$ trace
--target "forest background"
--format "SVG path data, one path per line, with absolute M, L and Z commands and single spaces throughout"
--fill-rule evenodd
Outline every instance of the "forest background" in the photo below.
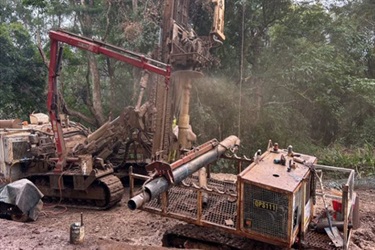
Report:
M 317 155 L 324 164 L 354 168 L 359 176 L 375 176 L 375 0 L 298 1 L 284 0 L 226 0 L 225 33 L 227 39 L 222 46 L 213 52 L 221 62 L 204 71 L 205 77 L 193 82 L 190 113 L 193 130 L 198 136 L 198 144 L 213 138 L 222 139 L 233 133 L 241 138 L 242 152 L 251 157 L 258 148 L 264 149 L 270 138 L 282 147 L 293 145 L 294 150 Z M 145 54 L 152 52 L 157 47 L 162 13 L 163 0 L 1 0 L 0 5 L 0 119 L 20 118 L 26 120 L 31 112 L 46 112 L 46 82 L 49 47 L 48 33 L 50 29 L 63 28 L 77 34 L 95 38 L 129 50 Z M 140 71 L 130 66 L 66 46 L 64 50 L 62 73 L 60 79 L 61 90 L 72 118 L 93 128 L 98 127 L 111 116 L 117 115 L 127 106 L 134 105 L 139 89 Z M 191 20 L 198 35 L 207 35 L 211 28 L 212 14 L 208 0 L 191 0 L 196 5 L 192 10 Z

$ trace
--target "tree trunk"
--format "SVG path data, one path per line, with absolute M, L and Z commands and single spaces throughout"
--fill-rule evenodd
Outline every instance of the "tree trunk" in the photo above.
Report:
M 262 105 L 263 101 L 263 97 L 262 93 L 263 91 L 263 81 L 262 81 L 259 79 L 255 78 L 254 81 L 255 85 L 256 105 L 255 111 L 254 122 L 256 124 L 259 122 L 261 110 Z
M 134 12 L 136 12 L 138 8 L 138 0 L 132 0 L 133 13 Z
M 114 112 L 116 108 L 115 95 L 115 82 L 114 71 L 114 67 L 109 58 L 107 58 L 108 76 L 109 74 L 110 84 L 110 109 L 112 116 L 113 114 L 113 110 Z
M 99 126 L 103 124 L 104 124 L 105 120 L 103 110 L 101 99 L 100 77 L 99 74 L 97 63 L 97 61 L 94 55 L 90 53 L 88 53 L 88 57 L 91 75 L 93 87 L 92 88 L 92 96 L 93 110 L 96 112 L 92 115 L 94 115 L 96 120 L 97 120 Z
M 92 93 L 92 107 L 88 107 L 94 117 L 98 126 L 102 125 L 106 120 L 104 116 L 103 107 L 102 105 L 100 77 L 99 73 L 97 60 L 95 56 L 91 53 L 87 53 L 90 75 L 91 73 Z M 83 36 L 91 37 L 93 33 L 92 29 L 93 25 L 91 17 L 89 12 L 85 11 L 77 12 L 79 22 L 81 25 Z M 90 0 L 89 2 L 81 0 L 81 5 L 85 8 L 89 8 L 94 7 L 94 1 Z M 76 1 L 71 0 L 70 2 L 73 4 L 77 4 Z M 90 99 L 89 97 L 86 99 Z

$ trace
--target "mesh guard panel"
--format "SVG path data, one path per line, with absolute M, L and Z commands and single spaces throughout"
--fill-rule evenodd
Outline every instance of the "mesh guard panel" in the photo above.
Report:
M 31 157 L 30 148 L 30 146 L 28 142 L 26 141 L 20 141 L 18 142 L 12 142 L 13 158 L 13 160 L 22 160 L 22 159 Z
M 288 226 L 288 196 L 285 194 L 275 192 L 253 185 L 245 183 L 244 188 L 244 221 L 245 219 L 244 227 L 255 232 L 279 238 L 286 239 L 288 238 L 288 234 L 287 230 Z

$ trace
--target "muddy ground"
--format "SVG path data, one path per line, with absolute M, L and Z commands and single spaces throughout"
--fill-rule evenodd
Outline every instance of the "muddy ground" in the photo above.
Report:
M 70 208 L 56 208 L 45 206 L 38 220 L 34 222 L 24 223 L 20 223 L 4 220 L 0 220 L 1 224 L 0 237 L 0 249 L 91 249 L 161 249 L 161 241 L 164 231 L 181 222 L 171 219 L 165 218 L 140 211 L 132 211 L 127 208 L 128 192 L 126 192 L 121 202 L 110 210 L 104 211 L 83 210 Z M 375 190 L 367 188 L 357 190 L 361 200 L 360 210 L 361 214 L 361 227 L 353 232 L 351 245 L 350 249 L 375 249 Z M 85 237 L 83 245 L 71 245 L 69 242 L 69 228 L 72 223 L 80 221 L 80 213 L 83 212 L 85 229 Z
M 360 198 L 360 215 L 361 227 L 353 232 L 353 236 L 352 234 L 350 249 L 375 249 L 375 189 L 363 188 L 356 190 Z

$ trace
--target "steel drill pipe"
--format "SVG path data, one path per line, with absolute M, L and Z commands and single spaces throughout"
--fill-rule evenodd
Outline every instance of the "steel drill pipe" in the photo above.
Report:
M 182 165 L 173 171 L 174 184 L 169 183 L 164 177 L 159 177 L 153 180 L 148 183 L 143 187 L 143 191 L 139 194 L 133 197 L 128 201 L 128 205 L 129 209 L 134 210 L 142 206 L 153 199 L 169 189 L 175 184 L 178 184 L 192 174 L 208 164 L 217 160 L 225 151 L 229 149 L 234 150 L 239 146 L 240 142 L 239 138 L 233 135 L 228 137 L 222 141 L 215 147 L 211 150 L 204 154 Z

